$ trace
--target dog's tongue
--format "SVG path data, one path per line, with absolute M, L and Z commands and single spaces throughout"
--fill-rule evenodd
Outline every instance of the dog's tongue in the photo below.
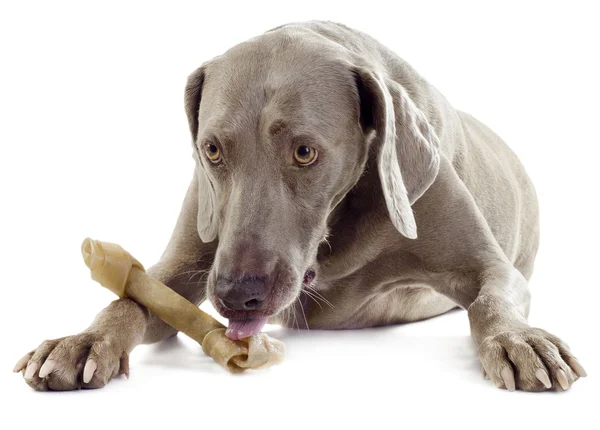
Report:
M 267 322 L 267 318 L 258 318 L 260 319 L 237 320 L 229 320 L 229 325 L 226 331 L 226 336 L 233 340 L 237 340 L 248 337 L 252 336 L 260 332 L 263 327 Z

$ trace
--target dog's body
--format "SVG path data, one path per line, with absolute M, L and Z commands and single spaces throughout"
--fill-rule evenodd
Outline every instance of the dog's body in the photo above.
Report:
M 234 322 L 267 320 L 292 327 L 334 329 L 367 327 L 418 320 L 438 315 L 458 306 L 467 309 L 484 370 L 499 387 L 537 391 L 560 386 L 564 389 L 585 372 L 559 339 L 526 323 L 530 297 L 527 288 L 538 246 L 538 209 L 534 188 L 515 155 L 494 133 L 471 116 L 455 110 L 442 95 L 396 55 L 368 36 L 335 23 L 314 22 L 282 26 L 236 47 L 197 70 L 187 81 L 186 108 L 193 138 L 197 168 L 169 247 L 150 273 L 197 304 L 209 297 L 219 312 Z M 127 353 L 140 342 L 157 342 L 175 331 L 137 304 L 125 298 L 110 305 L 83 334 L 44 343 L 16 365 L 36 389 L 66 389 L 101 386 L 126 366 Z M 286 144 L 299 139 L 318 149 L 318 165 L 299 167 L 288 162 Z M 190 283 L 190 274 L 209 271 L 209 276 Z M 81 377 L 85 362 L 93 362 L 91 371 Z
M 331 232 L 328 245 L 322 245 L 319 254 L 319 280 L 317 289 L 334 307 L 320 305 L 307 297 L 296 304 L 295 317 L 276 320 L 294 326 L 330 329 L 345 328 L 358 328 L 417 320 L 438 315 L 457 306 L 457 302 L 435 291 L 457 287 L 460 283 L 473 284 L 471 274 L 478 270 L 468 264 L 474 264 L 486 240 L 475 233 L 478 227 L 490 231 L 508 259 L 528 280 L 531 275 L 539 238 L 537 201 L 534 188 L 517 158 L 499 137 L 473 117 L 455 110 L 439 92 L 420 77 L 408 64 L 370 37 L 342 26 L 319 23 L 289 28 L 290 32 L 316 33 L 342 46 L 360 57 L 368 57 L 385 70 L 392 79 L 402 84 L 420 110 L 429 113 L 428 118 L 439 138 L 443 166 L 441 173 L 431 187 L 413 206 L 420 237 L 416 242 L 398 235 L 390 220 L 382 194 L 373 192 L 381 187 L 376 172 L 367 172 L 345 198 L 336 220 L 330 223 Z M 459 207 L 445 204 L 450 196 L 462 201 Z M 460 231 L 448 232 L 455 224 L 460 224 Z M 457 247 L 459 243 L 466 248 L 461 254 Z M 471 237 L 472 245 L 465 243 L 466 235 Z M 482 225 L 482 215 L 487 225 Z

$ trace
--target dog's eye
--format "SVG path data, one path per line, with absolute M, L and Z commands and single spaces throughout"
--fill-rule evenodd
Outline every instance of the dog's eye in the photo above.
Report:
M 313 164 L 317 160 L 318 156 L 318 152 L 314 148 L 304 145 L 296 147 L 294 154 L 294 158 L 299 165 L 306 166 Z
M 215 164 L 221 161 L 221 153 L 218 147 L 215 145 L 211 143 L 207 143 L 206 145 L 205 143 L 205 152 L 210 161 Z

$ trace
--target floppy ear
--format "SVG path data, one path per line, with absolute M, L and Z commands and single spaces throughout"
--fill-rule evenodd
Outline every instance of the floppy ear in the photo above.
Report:
M 375 130 L 375 139 L 373 143 L 378 153 L 378 171 L 387 208 L 393 224 L 403 236 L 413 239 L 417 238 L 417 228 L 411 206 L 429 187 L 435 179 L 439 170 L 439 139 L 423 113 L 415 104 L 401 85 L 389 79 L 385 79 L 365 69 L 356 68 L 354 72 L 360 100 L 360 121 L 364 131 Z
M 215 206 L 216 195 L 213 183 L 211 181 L 202 164 L 198 150 L 197 142 L 199 123 L 199 112 L 203 82 L 205 75 L 203 66 L 198 69 L 188 77 L 184 98 L 185 100 L 185 108 L 192 137 L 193 155 L 196 162 L 196 172 L 198 179 L 198 204 L 197 227 L 200 238 L 204 243 L 213 241 L 217 235 L 218 225 L 215 210 Z

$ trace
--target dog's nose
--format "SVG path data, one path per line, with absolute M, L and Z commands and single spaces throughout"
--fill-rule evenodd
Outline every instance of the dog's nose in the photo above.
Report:
M 266 276 L 261 277 L 228 278 L 219 276 L 216 283 L 216 292 L 217 296 L 229 310 L 239 311 L 262 310 L 264 302 L 269 293 L 269 289 Z

